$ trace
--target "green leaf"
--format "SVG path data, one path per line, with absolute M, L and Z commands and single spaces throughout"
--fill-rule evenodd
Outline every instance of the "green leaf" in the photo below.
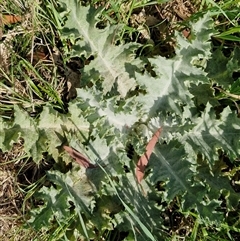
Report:
M 191 94 L 195 96 L 195 105 L 198 106 L 204 105 L 205 107 L 208 102 L 213 106 L 217 106 L 219 105 L 218 101 L 214 98 L 214 90 L 211 86 L 210 84 L 201 84 L 197 85 L 192 83 L 190 88 L 189 90 Z
M 43 199 L 44 201 L 44 205 L 37 209 L 33 209 L 31 213 L 32 215 L 31 219 L 28 222 L 32 224 L 35 229 L 39 230 L 43 227 L 48 227 L 50 224 L 54 219 L 54 215 L 56 216 L 58 220 L 64 220 L 69 215 L 68 210 L 70 208 L 70 204 L 68 203 L 68 199 L 67 195 L 63 195 L 61 191 L 56 189 L 52 187 L 51 188 L 43 187 L 39 192 L 37 196 L 35 197 L 39 200 Z
M 211 48 L 209 40 L 214 31 L 209 30 L 214 24 L 209 17 L 207 14 L 197 22 L 191 24 L 195 34 L 195 38 L 190 42 L 179 35 L 177 35 L 178 44 L 176 50 L 176 56 L 171 59 L 167 59 L 160 56 L 148 60 L 150 62 L 157 76 L 156 77 L 152 77 L 147 74 L 143 75 L 137 74 L 137 78 L 138 84 L 148 93 L 144 95 L 139 95 L 138 101 L 143 104 L 144 110 L 148 113 L 148 117 L 156 116 L 156 112 L 170 111 L 181 115 L 182 111 L 182 105 L 187 105 L 189 109 L 190 107 L 194 106 L 192 99 L 192 95 L 188 90 L 190 84 L 209 83 L 206 72 L 204 70 L 207 61 L 210 57 L 210 48 Z
M 83 113 L 86 117 L 90 123 L 96 122 L 104 119 L 105 122 L 103 127 L 105 126 L 108 128 L 114 127 L 120 131 L 124 131 L 127 127 L 131 127 L 140 118 L 141 112 L 139 114 L 139 110 L 137 110 L 137 103 L 130 99 L 122 100 L 121 107 L 117 104 L 119 101 L 118 97 L 112 97 L 107 99 L 103 98 L 102 92 L 92 88 L 92 90 L 78 89 L 77 93 L 79 98 L 78 100 L 78 105 L 83 111 Z
M 134 43 L 124 44 L 126 45 L 120 44 L 116 45 L 116 43 L 119 39 L 119 34 L 122 27 L 121 25 L 109 25 L 102 27 L 97 26 L 101 24 L 97 17 L 99 15 L 99 11 L 91 7 L 87 7 L 81 6 L 79 1 L 75 0 L 69 0 L 65 1 L 62 1 L 62 4 L 68 12 L 66 21 L 61 31 L 63 37 L 68 38 L 72 36 L 74 42 L 72 51 L 69 55 L 73 56 L 80 56 L 82 55 L 88 58 L 93 55 L 94 59 L 84 69 L 84 77 L 90 79 L 96 75 L 96 79 L 102 79 L 103 95 L 111 91 L 115 85 L 117 85 L 117 89 L 121 96 L 125 97 L 128 91 L 134 89 L 136 85 L 134 77 L 134 73 L 138 68 L 140 61 L 136 59 L 134 53 L 139 45 Z M 94 75 L 92 72 L 94 69 Z
M 171 142 L 167 145 L 159 146 L 156 148 L 154 154 L 151 159 L 150 166 L 153 170 L 149 177 L 151 182 L 155 183 L 160 180 L 168 180 L 167 185 L 167 191 L 168 189 L 167 198 L 168 200 L 172 200 L 177 194 L 184 193 L 190 186 L 189 180 L 193 174 L 190 168 L 190 163 L 186 160 L 186 156 L 184 148 L 180 148 L 180 143 L 176 142 Z
M 239 78 L 231 85 L 230 89 L 230 93 L 237 95 L 240 95 L 240 78 Z
M 226 200 L 226 203 L 229 210 L 233 210 L 237 207 L 239 200 L 239 194 L 235 192 L 230 184 L 230 182 L 229 178 L 223 176 L 223 174 L 222 169 L 226 167 L 224 162 L 220 160 L 216 162 L 215 162 L 214 166 L 210 169 L 208 164 L 207 161 L 204 161 L 200 159 L 199 158 L 198 163 L 199 165 L 197 169 L 197 180 L 201 182 L 205 182 L 208 187 L 208 191 L 207 196 L 209 200 L 219 200 L 223 195 Z
M 214 110 L 210 104 L 207 104 L 206 108 L 201 117 L 197 118 L 195 127 L 191 131 L 184 133 L 180 142 L 184 144 L 185 148 L 192 158 L 195 159 L 199 153 L 203 154 L 209 161 L 209 165 L 213 165 L 215 161 L 219 159 L 218 155 L 217 150 L 221 149 L 225 152 L 233 159 L 237 158 L 240 149 L 238 137 L 240 133 L 240 121 L 232 111 L 227 106 L 222 113 L 219 119 L 217 119 Z
M 94 189 L 92 185 L 88 180 L 83 170 L 78 167 L 65 174 L 61 173 L 57 171 L 49 171 L 48 176 L 49 180 L 57 186 L 49 188 L 43 187 L 35 198 L 44 200 L 44 205 L 37 209 L 32 210 L 32 217 L 29 221 L 32 226 L 38 230 L 41 228 L 41 225 L 48 227 L 51 222 L 56 224 L 56 221 L 63 224 L 67 218 L 71 217 L 74 212 L 77 216 L 78 222 L 75 223 L 77 229 L 80 230 L 80 234 L 88 238 L 90 234 L 86 228 L 87 222 L 84 224 L 82 221 L 82 217 L 81 213 L 84 212 L 84 216 L 87 220 L 91 217 L 92 209 L 91 204 L 92 206 L 94 199 Z
M 202 218 L 212 223 L 222 222 L 223 216 L 223 212 L 219 208 L 222 202 L 223 201 L 219 201 L 222 195 L 226 198 L 229 210 L 233 210 L 237 206 L 239 198 L 239 194 L 235 193 L 229 182 L 228 178 L 222 176 L 221 171 L 221 167 L 217 162 L 211 170 L 208 163 L 198 161 L 198 166 L 196 171 L 194 166 L 191 165 L 190 160 L 188 162 L 188 156 L 184 149 L 180 148 L 181 144 L 175 141 L 171 141 L 168 145 L 164 144 L 156 148 L 155 151 L 150 160 L 149 166 L 152 170 L 148 177 L 151 182 L 156 184 L 160 181 L 164 181 L 165 185 L 162 187 L 167 191 L 163 198 L 169 203 L 176 197 L 181 197 L 183 211 L 189 211 L 195 208 L 200 216 Z
M 15 106 L 14 121 L 3 122 L 3 126 L 0 130 L 0 134 L 3 140 L 0 144 L 0 148 L 3 150 L 9 150 L 11 146 L 15 141 L 16 143 L 21 136 L 24 140 L 24 150 L 32 156 L 33 160 L 37 163 L 42 160 L 42 153 L 47 152 L 54 157 L 55 160 L 58 160 L 59 154 L 58 148 L 62 146 L 63 142 L 66 142 L 66 138 L 65 136 L 80 130 L 87 135 L 89 129 L 89 125 L 80 115 L 81 111 L 75 109 L 72 113 L 70 109 L 69 115 L 61 114 L 55 110 L 50 106 L 45 106 L 39 118 L 40 119 L 34 119 L 25 111 L 21 109 L 17 106 Z M 80 138 L 76 135 L 73 140 L 77 140 Z
M 239 60 L 240 52 L 239 48 L 236 48 L 231 56 L 228 58 L 224 56 L 220 49 L 217 49 L 217 50 L 213 52 L 211 60 L 208 63 L 206 70 L 208 73 L 208 77 L 211 79 L 212 83 L 215 83 L 220 86 L 226 89 L 228 89 L 233 82 L 233 78 L 232 74 L 239 71 L 240 69 L 240 64 Z

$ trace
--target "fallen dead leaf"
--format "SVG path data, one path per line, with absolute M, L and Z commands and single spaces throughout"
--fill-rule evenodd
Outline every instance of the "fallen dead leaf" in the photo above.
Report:
M 93 168 L 97 167 L 97 166 L 91 163 L 87 157 L 86 157 L 75 149 L 71 147 L 67 146 L 63 146 L 63 147 L 69 154 L 72 158 L 76 160 L 77 163 L 85 168 Z
M 138 183 L 140 183 L 144 176 L 144 172 L 147 165 L 150 157 L 157 142 L 161 133 L 162 129 L 162 127 L 160 127 L 154 134 L 150 141 L 148 143 L 146 148 L 146 152 L 142 155 L 138 161 L 135 174 L 136 174 L 136 176 Z
M 7 24 L 5 25 L 17 23 L 22 21 L 22 17 L 21 16 L 13 15 L 4 14 L 3 16 L 2 14 L 2 20 L 3 24 Z

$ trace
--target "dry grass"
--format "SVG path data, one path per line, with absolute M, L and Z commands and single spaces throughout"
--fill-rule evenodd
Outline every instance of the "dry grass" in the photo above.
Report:
M 21 231 L 19 234 L 17 230 L 21 230 L 21 226 L 23 222 L 22 215 L 22 206 L 24 198 L 24 195 L 21 190 L 19 185 L 18 178 L 18 173 L 19 165 L 24 158 L 22 158 L 25 154 L 21 143 L 19 143 L 14 145 L 11 151 L 4 153 L 0 152 L 0 240 L 22 240 L 23 237 Z

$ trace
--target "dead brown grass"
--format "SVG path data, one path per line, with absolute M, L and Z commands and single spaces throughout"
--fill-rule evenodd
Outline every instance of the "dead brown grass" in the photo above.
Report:
M 13 240 L 23 240 L 23 231 L 20 226 L 23 224 L 22 203 L 23 205 L 24 195 L 20 189 L 20 185 L 18 181 L 18 174 L 21 162 L 24 155 L 23 147 L 21 142 L 13 145 L 13 147 L 11 151 L 3 153 L 4 152 L 0 152 L 0 240 L 4 241 Z

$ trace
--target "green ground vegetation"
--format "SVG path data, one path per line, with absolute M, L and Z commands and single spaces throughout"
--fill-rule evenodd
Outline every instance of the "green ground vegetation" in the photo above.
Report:
M 165 1 L 134 0 L 130 1 L 110 1 L 44 0 L 40 1 L 2 0 L 0 4 L 0 221 L 0 240 L 7 240 L 161 240 L 240 240 L 239 197 L 240 111 L 239 107 L 240 95 L 239 0 L 222 1 L 206 0 L 185 1 L 181 0 Z M 135 171 L 143 153 L 152 155 L 147 161 L 146 168 Z M 70 146 L 86 157 L 87 161 L 75 156 L 66 146 Z M 156 132 L 162 127 L 160 136 L 151 148 Z M 144 179 L 139 181 L 141 171 Z

